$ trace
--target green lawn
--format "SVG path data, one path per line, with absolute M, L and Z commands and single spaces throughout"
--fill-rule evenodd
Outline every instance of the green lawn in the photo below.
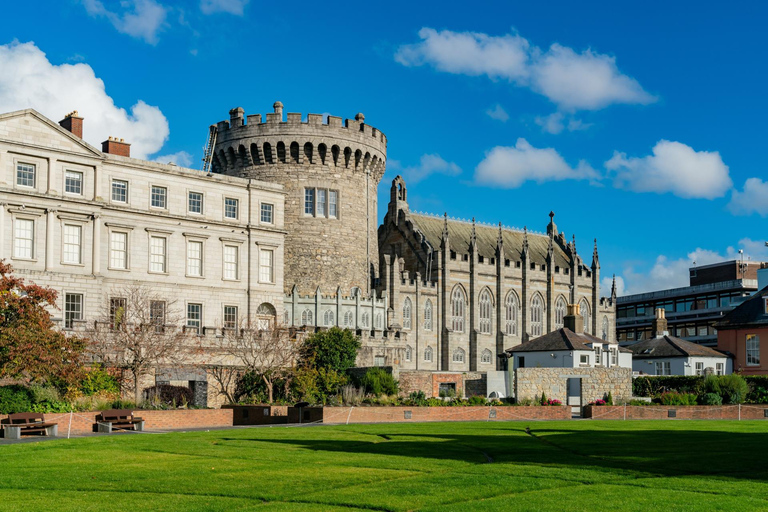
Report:
M 0 446 L 0 510 L 266 510 L 291 511 L 418 510 L 451 511 L 480 510 L 636 510 L 640 511 L 697 510 L 768 510 L 768 422 L 698 421 L 578 421 L 570 422 L 451 423 L 259 428 L 172 434 L 127 434 Z

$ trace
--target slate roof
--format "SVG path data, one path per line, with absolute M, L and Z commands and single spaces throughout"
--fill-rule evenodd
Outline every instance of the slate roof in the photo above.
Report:
M 718 329 L 728 329 L 751 326 L 768 326 L 768 316 L 765 309 L 765 299 L 768 298 L 768 287 L 766 287 L 755 293 L 752 297 L 745 301 L 723 317 L 717 325 Z
M 628 347 L 633 353 L 633 359 L 645 359 L 665 357 L 665 358 L 676 357 L 687 357 L 691 356 L 700 357 L 727 357 L 726 355 L 716 350 L 672 336 L 665 335 L 665 336 L 642 341 Z
M 425 236 L 428 242 L 435 248 L 440 248 L 445 219 L 427 215 L 411 213 L 410 218 L 413 223 Z M 466 254 L 469 249 L 472 226 L 470 222 L 448 219 L 449 242 L 451 249 L 460 254 Z M 476 233 L 478 254 L 486 258 L 495 257 L 498 237 L 498 227 L 483 225 L 476 225 Z M 502 228 L 502 234 L 504 249 L 507 258 L 518 262 L 523 247 L 524 232 L 507 228 Z M 549 242 L 549 235 L 535 234 L 528 232 L 529 254 L 532 261 L 539 265 L 546 264 Z M 554 243 L 554 263 L 562 269 L 570 266 L 570 258 L 560 245 L 556 239 Z
M 589 351 L 594 350 L 586 344 L 591 343 L 603 344 L 607 342 L 601 339 L 586 333 L 577 334 L 569 329 L 564 327 L 551 332 L 522 344 L 507 350 L 506 353 L 533 352 L 544 352 L 568 350 L 584 350 Z M 619 352 L 630 352 L 629 350 L 619 347 Z

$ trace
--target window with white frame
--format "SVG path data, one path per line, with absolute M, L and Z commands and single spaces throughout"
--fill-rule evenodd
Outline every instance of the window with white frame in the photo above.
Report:
M 407 344 L 405 351 L 405 361 L 410 362 L 412 359 L 412 347 L 408 345 Z
M 231 305 L 225 305 L 223 309 L 223 328 L 232 330 L 237 328 L 238 322 L 238 307 Z
M 363 312 L 361 316 L 361 327 L 365 328 L 369 328 L 370 326 L 370 314 L 367 312 Z
M 150 272 L 165 273 L 167 265 L 167 240 L 165 237 L 155 236 L 150 236 Z
M 199 192 L 188 192 L 188 212 L 195 214 L 203 214 L 203 194 Z
M 589 363 L 589 355 L 587 354 L 580 354 L 580 365 L 588 365 Z
M 338 192 L 334 190 L 329 190 L 328 195 L 328 217 L 332 218 L 336 218 L 338 215 Z
M 331 218 L 338 218 L 338 191 L 321 188 L 305 188 L 304 195 L 304 211 L 305 215 L 318 217 Z
M 82 195 L 83 187 L 83 173 L 78 171 L 66 170 L 65 173 L 65 193 L 69 194 L 78 195 Z
M 274 283 L 274 251 L 270 249 L 261 249 L 259 257 L 259 281 L 265 283 Z
M 517 327 L 518 309 L 519 309 L 517 297 L 512 291 L 507 296 L 505 303 L 505 333 L 508 335 L 517 335 Z
M 159 300 L 152 300 L 150 303 L 150 322 L 154 327 L 155 333 L 160 333 L 164 332 L 166 319 L 166 302 Z
M 566 313 L 566 305 L 565 301 L 562 297 L 558 297 L 555 307 L 555 329 L 561 329 L 564 325 L 564 317 Z
M 618 365 L 618 349 L 614 349 L 616 348 L 610 350 L 611 358 L 611 365 L 614 366 Z
M 335 323 L 335 316 L 333 311 L 331 310 L 326 310 L 324 313 L 324 325 L 327 326 L 333 326 Z
M 749 366 L 760 366 L 760 355 L 759 336 L 755 334 L 750 334 L 746 336 L 746 364 Z
M 479 300 L 479 332 L 485 334 L 490 334 L 492 330 L 492 298 L 489 290 L 485 289 L 481 294 Z
M 671 366 L 670 362 L 666 361 L 659 361 L 655 363 L 655 369 L 656 375 L 671 375 Z
M 111 187 L 111 197 L 113 202 L 127 203 L 128 195 L 128 182 L 123 180 L 112 180 Z
M 110 329 L 114 330 L 118 330 L 124 327 L 126 319 L 127 299 L 125 298 L 116 298 L 112 297 L 110 300 L 109 314 L 110 312 Z
M 14 258 L 33 259 L 34 255 L 34 235 L 35 221 L 30 219 L 23 219 L 17 218 L 14 222 Z
M 311 188 L 306 188 L 304 195 L 304 211 L 305 215 L 314 215 L 315 211 L 315 189 Z
M 403 307 L 403 329 L 411 329 L 412 319 L 412 303 L 410 298 L 406 297 Z
M 275 326 L 276 322 L 276 309 L 269 303 L 261 303 L 256 310 L 256 326 L 258 330 L 268 330 Z
M 203 242 L 191 240 L 187 242 L 187 275 L 189 276 L 202 277 L 203 273 Z
M 595 355 L 595 364 L 600 366 L 601 362 L 601 357 L 602 347 L 598 345 L 594 347 Z
M 82 263 L 81 253 L 82 227 L 79 225 L 64 224 L 63 229 L 63 250 L 62 259 L 64 263 L 73 264 L 78 264 Z
M 424 352 L 424 361 L 427 362 L 432 362 L 433 358 L 433 350 L 431 347 L 427 347 Z
M 719 375 L 723 375 L 724 373 L 724 364 L 722 363 L 716 363 L 716 374 Z
M 488 349 L 486 349 L 482 352 L 481 357 L 481 363 L 484 364 L 490 364 L 492 361 L 492 352 Z
M 16 182 L 17 186 L 33 188 L 35 187 L 36 175 L 36 168 L 34 164 L 21 163 L 17 163 L 16 168 Z
M 187 303 L 187 320 L 186 325 L 188 329 L 201 335 L 202 327 L 202 304 L 198 303 Z
M 166 209 L 167 207 L 167 188 L 159 186 L 151 186 L 151 207 L 155 208 Z
M 463 363 L 465 360 L 465 352 L 462 348 L 458 348 L 453 352 L 452 357 L 452 361 L 456 363 Z
M 273 204 L 261 203 L 260 212 L 260 220 L 262 223 L 273 224 L 273 212 L 274 208 Z
M 81 294 L 66 293 L 65 296 L 64 321 L 66 329 L 73 329 L 75 321 L 83 320 L 83 295 Z
M 453 332 L 464 332 L 465 306 L 465 296 L 463 291 L 460 286 L 457 285 L 454 289 L 451 296 L 451 324 Z
M 323 189 L 317 189 L 317 201 L 316 216 L 321 217 L 326 217 L 327 195 L 327 190 Z
M 351 311 L 346 311 L 343 316 L 343 326 L 347 327 L 351 327 L 353 328 L 355 327 L 354 322 L 354 313 Z
M 239 215 L 239 200 L 235 198 L 225 198 L 225 210 L 224 214 L 225 218 L 232 219 L 238 219 Z
M 236 280 L 239 278 L 238 265 L 238 247 L 233 245 L 225 245 L 223 249 L 223 278 L 229 280 Z
M 375 329 L 380 329 L 384 328 L 382 326 L 383 322 L 382 315 L 381 313 L 376 313 L 374 320 L 375 324 Z
M 386 360 L 385 356 L 377 355 L 378 356 L 374 356 L 374 366 L 378 367 L 382 367 L 386 365 Z
M 703 375 L 704 373 L 704 363 L 702 362 L 696 362 L 695 365 L 695 374 L 698 375 Z
M 432 326 L 433 308 L 432 303 L 430 299 L 428 299 L 425 304 L 424 313 L 424 330 L 432 330 Z
M 124 232 L 112 231 L 110 234 L 110 268 L 115 269 L 128 269 L 128 255 L 127 251 L 128 243 L 128 233 Z
M 313 313 L 311 309 L 306 309 L 302 312 L 301 317 L 301 321 L 302 325 L 313 325 Z
M 541 336 L 543 329 L 543 305 L 541 297 L 539 295 L 535 295 L 531 302 L 531 336 Z

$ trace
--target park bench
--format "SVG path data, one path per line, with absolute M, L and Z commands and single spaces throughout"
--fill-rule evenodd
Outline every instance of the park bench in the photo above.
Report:
M 0 420 L 0 427 L 2 425 L 3 437 L 7 439 L 20 439 L 22 434 L 34 434 L 45 435 L 54 437 L 58 435 L 58 424 L 51 422 L 45 422 L 44 414 L 40 413 L 16 413 L 8 415 L 6 419 Z
M 112 410 L 102 411 L 96 418 L 98 432 L 105 433 L 111 433 L 113 428 L 127 430 L 144 431 L 144 421 L 142 418 L 135 416 L 133 410 L 121 409 Z

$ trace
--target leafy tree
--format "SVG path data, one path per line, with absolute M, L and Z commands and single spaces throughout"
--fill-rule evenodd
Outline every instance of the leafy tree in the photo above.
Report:
M 347 329 L 343 330 L 337 327 L 333 327 L 326 331 L 316 333 L 306 338 L 301 348 L 300 355 L 301 366 L 318 369 L 332 370 L 342 374 L 355 365 L 357 353 L 361 345 L 359 338 Z
M 57 293 L 52 289 L 32 284 L 26 284 L 23 279 L 12 275 L 12 267 L 0 259 L 0 378 L 18 379 L 28 383 L 37 382 L 48 382 L 62 386 L 77 382 L 81 374 L 83 353 L 87 342 L 80 337 L 66 334 L 56 329 L 47 308 L 56 308 Z

